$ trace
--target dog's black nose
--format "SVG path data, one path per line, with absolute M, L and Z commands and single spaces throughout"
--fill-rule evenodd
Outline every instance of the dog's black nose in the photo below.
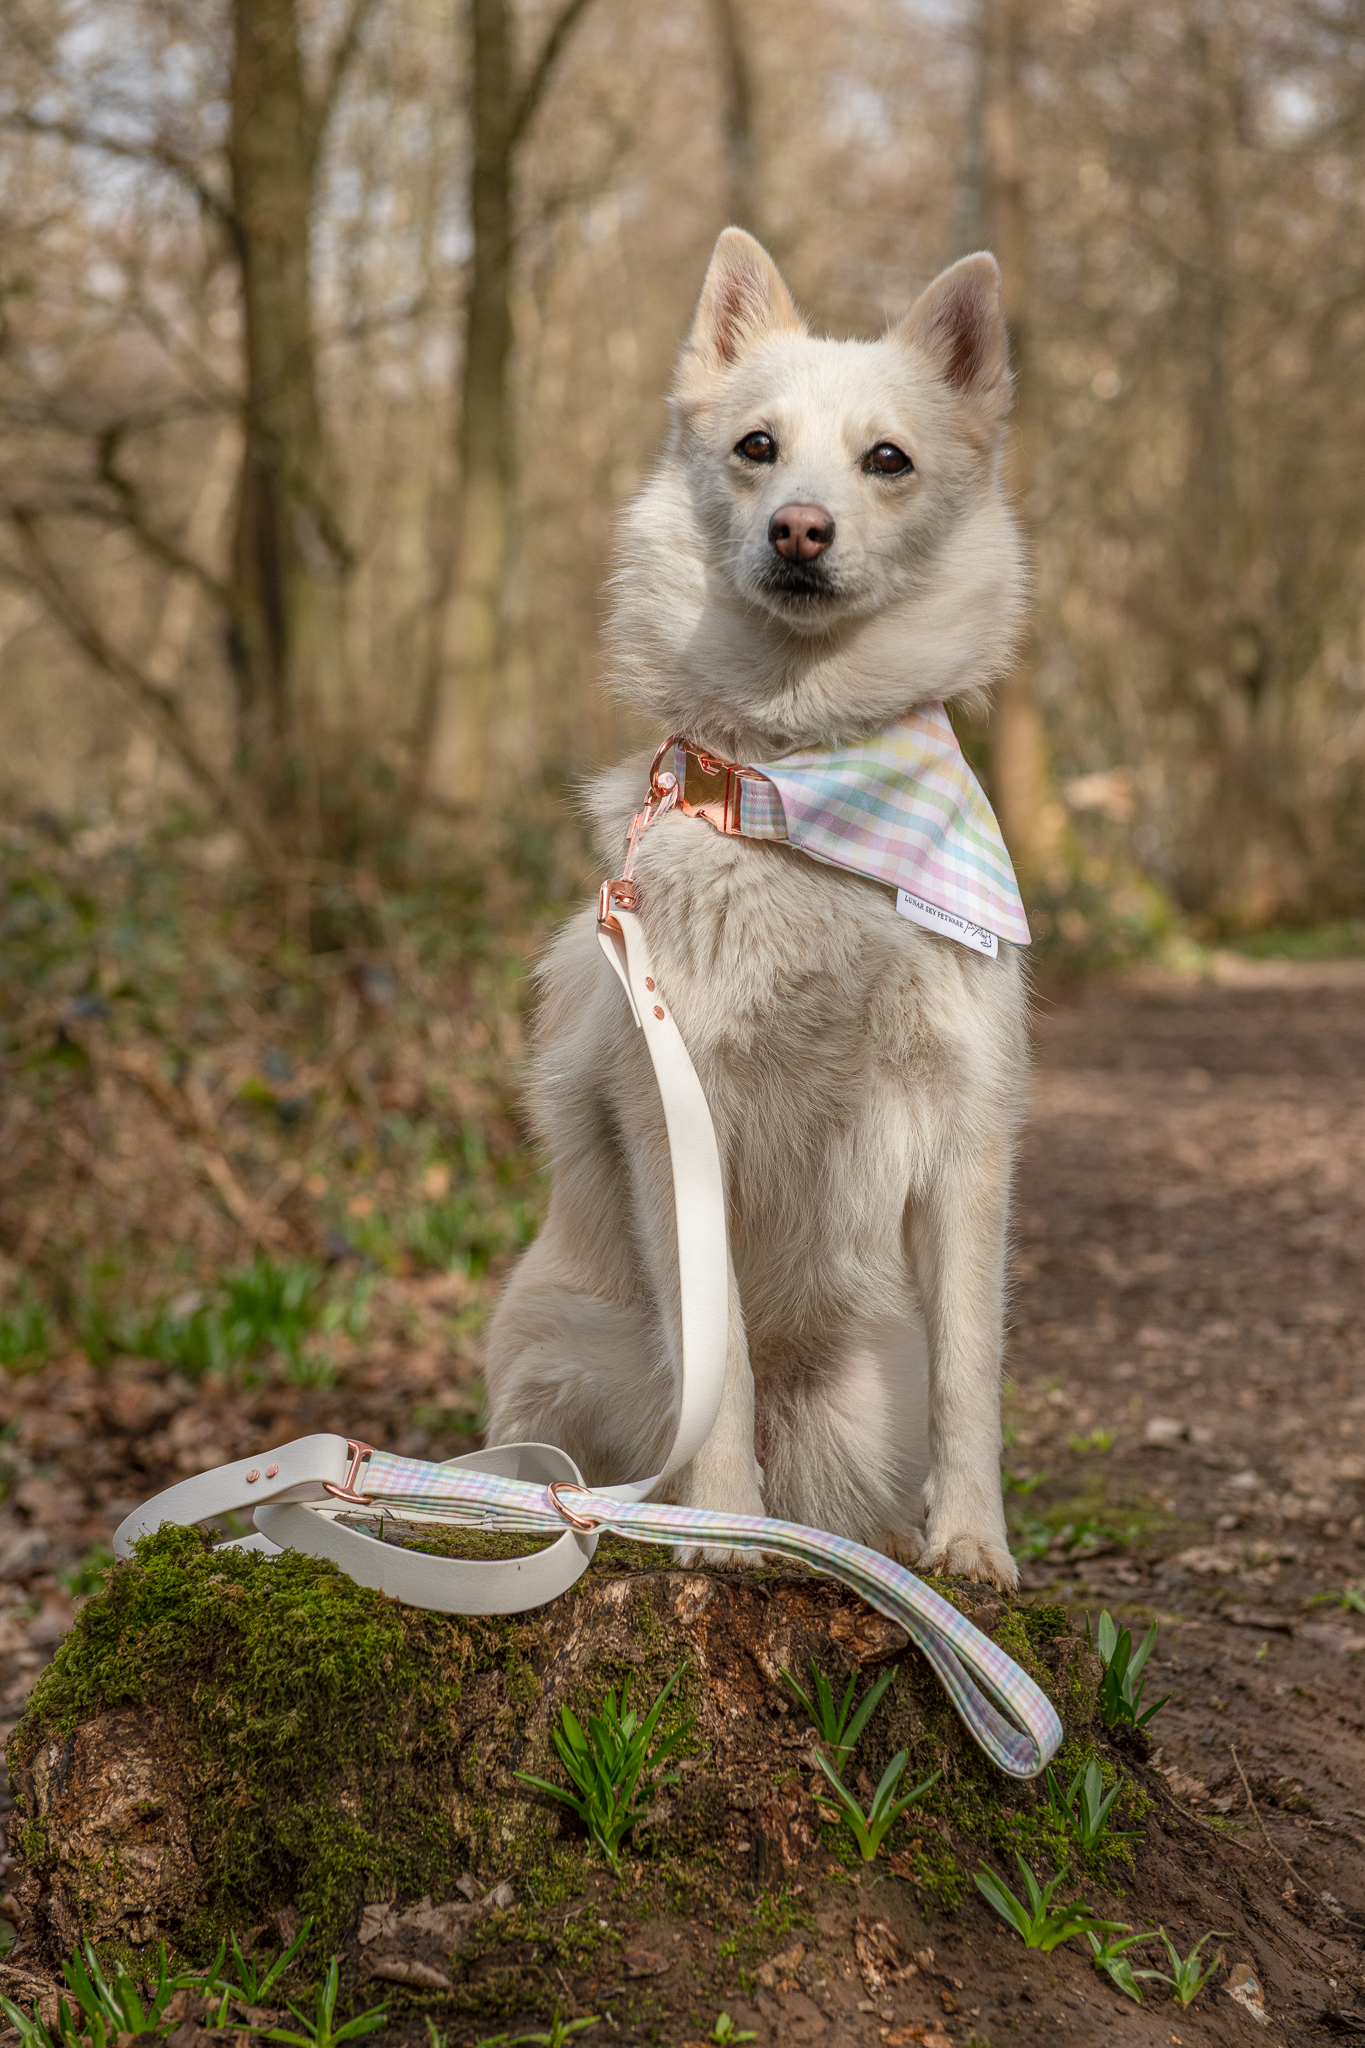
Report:
M 831 545 L 835 536 L 835 520 L 827 509 L 817 504 L 788 504 L 778 509 L 769 521 L 768 539 L 777 552 L 788 560 L 806 562 L 814 559 Z

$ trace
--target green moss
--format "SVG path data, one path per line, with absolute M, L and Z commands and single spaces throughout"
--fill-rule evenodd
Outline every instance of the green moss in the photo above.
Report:
M 450 1896 L 465 1869 L 513 1878 L 517 1907 L 478 1923 L 462 1956 L 453 2005 L 491 2027 L 555 2000 L 563 1973 L 612 1974 L 619 1935 L 600 1926 L 597 1902 L 609 1886 L 620 1914 L 724 1915 L 741 1959 L 769 1954 L 809 1913 L 809 1903 L 783 1889 L 737 1904 L 753 1880 L 734 1868 L 728 1790 L 693 1742 L 692 1768 L 666 1797 L 667 1819 L 638 1833 L 621 1880 L 611 1879 L 574 1820 L 547 1799 L 507 1796 L 504 1768 L 558 1772 L 545 1746 L 544 1623 L 534 1617 L 458 1619 L 403 1608 L 315 1559 L 212 1550 L 197 1532 L 167 1528 L 141 1545 L 135 1561 L 114 1567 L 35 1690 L 10 1752 L 20 1771 L 77 1724 L 104 1710 L 141 1706 L 163 1717 L 186 1770 L 190 1832 L 204 1880 L 178 1938 L 186 1955 L 208 1957 L 223 1926 L 258 1927 L 286 1903 L 316 1917 L 313 1962 L 344 1941 L 364 1900 Z M 910 1783 L 941 1770 L 941 1780 L 886 1844 L 925 1909 L 956 1911 L 979 1855 L 1010 1869 L 1015 1848 L 1040 1871 L 1057 1866 L 1069 1847 L 1038 1785 L 1007 1782 L 974 1746 L 923 1660 L 905 1656 L 857 1759 L 874 1781 L 896 1749 L 910 1750 Z M 1068 1732 L 1058 1776 L 1100 1756 L 1111 1782 L 1116 1762 L 1094 1720 L 1098 1660 L 1059 1607 L 1030 1606 L 944 1583 L 939 1589 L 965 1612 L 994 1611 L 993 1633 L 1058 1704 Z M 652 1702 L 681 1661 L 657 1549 L 605 1540 L 598 1568 L 625 1577 L 621 1658 L 597 1662 L 567 1694 L 575 1709 L 596 1708 L 605 1687 L 629 1679 L 633 1704 Z M 864 1869 L 847 1829 L 825 1826 L 822 1845 L 856 1882 Z M 700 1708 L 700 1674 L 687 1666 L 667 1710 L 670 1725 Z M 52 1854 L 43 1823 L 28 1822 L 20 1839 L 37 1866 Z M 645 2024 L 648 1987 L 619 2000 L 621 2022 Z M 1121 1800 L 1124 1827 L 1139 1825 L 1146 1797 L 1132 1784 Z M 429 1995 L 395 1991 L 394 2017 L 427 2010 Z M 789 1785 L 796 1763 L 786 1758 L 761 1780 Z M 75 1887 L 94 1898 L 102 1873 L 92 1868 Z
M 449 1807 L 459 1774 L 454 1729 L 470 1654 L 470 1632 L 438 1616 L 409 1612 L 319 1561 L 287 1553 L 271 1560 L 210 1548 L 198 1532 L 168 1528 L 141 1543 L 136 1560 L 110 1571 L 106 1592 L 87 1606 L 35 1692 L 11 1747 L 11 1763 L 22 1767 L 48 1741 L 100 1710 L 138 1704 L 159 1711 L 175 1726 L 188 1763 L 191 1830 L 211 1907 L 202 1930 L 186 1929 L 187 1945 L 211 1947 L 211 1927 L 252 1924 L 286 1902 L 316 1917 L 320 1953 L 334 1945 L 364 1899 L 415 1895 L 449 1887 L 467 1862 Z M 29 1859 L 41 1862 L 48 1846 L 35 1826 L 24 1841 Z

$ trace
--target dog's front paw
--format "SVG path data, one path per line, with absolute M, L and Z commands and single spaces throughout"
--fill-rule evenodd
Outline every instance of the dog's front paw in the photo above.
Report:
M 919 1562 L 919 1569 L 943 1576 L 987 1583 L 1005 1591 L 1017 1589 L 1019 1574 L 1015 1559 L 1001 1542 L 964 1533 L 942 1536 L 931 1530 L 925 1542 Z
M 679 1546 L 675 1553 L 677 1562 L 685 1568 L 709 1567 L 729 1570 L 760 1569 L 768 1562 L 762 1549 L 747 1547 L 739 1548 L 705 1545 L 701 1546 Z
M 897 1563 L 913 1568 L 920 1566 L 925 1550 L 925 1539 L 923 1531 L 911 1529 L 887 1530 L 879 1532 L 872 1546 Z

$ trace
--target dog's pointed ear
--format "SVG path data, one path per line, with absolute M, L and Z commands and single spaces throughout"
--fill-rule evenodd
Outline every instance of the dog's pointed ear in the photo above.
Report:
M 761 245 L 745 231 L 731 227 L 721 233 L 709 264 L 690 331 L 679 362 L 676 389 L 684 397 L 690 384 L 711 378 L 733 365 L 747 350 L 768 337 L 785 333 L 801 335 L 808 331 L 777 268 Z
M 927 356 L 938 373 L 953 392 L 994 418 L 1004 413 L 1009 401 L 1011 385 L 998 263 L 990 253 L 982 252 L 966 256 L 941 273 L 926 289 L 892 333 L 893 339 Z

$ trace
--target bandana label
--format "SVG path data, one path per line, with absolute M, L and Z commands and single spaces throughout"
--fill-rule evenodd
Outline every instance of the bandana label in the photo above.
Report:
M 998 940 L 996 934 L 944 911 L 903 889 L 897 889 L 897 906 L 898 913 L 922 928 L 941 933 L 990 958 L 998 957 Z

